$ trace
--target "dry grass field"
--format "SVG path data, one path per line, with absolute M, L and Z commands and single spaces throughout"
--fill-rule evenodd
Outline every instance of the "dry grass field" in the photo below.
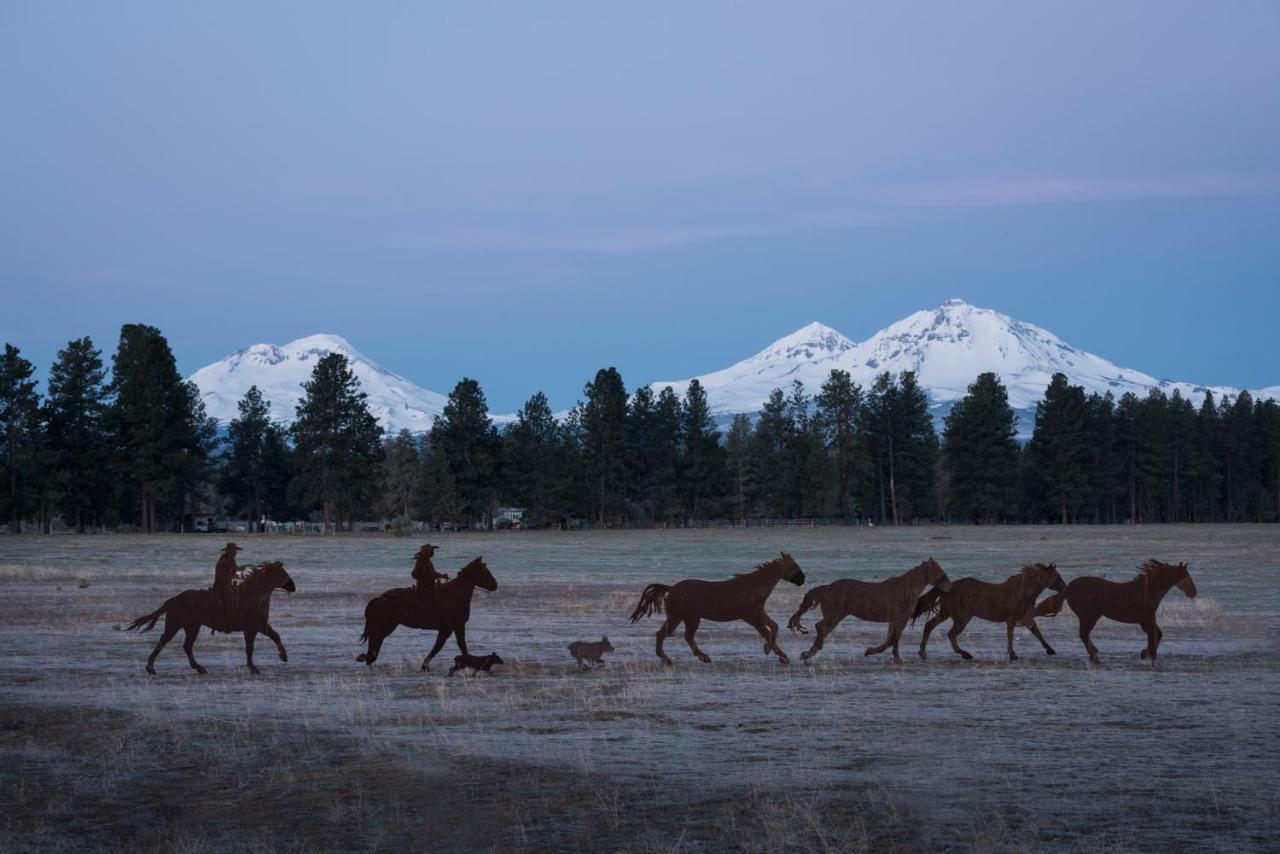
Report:
M 298 585 L 297 594 L 276 593 L 271 614 L 291 659 L 280 663 L 269 642 L 257 644 L 258 678 L 246 673 L 241 638 L 203 633 L 195 649 L 209 676 L 191 672 L 176 638 L 147 677 L 142 668 L 158 632 L 140 636 L 117 629 L 183 588 L 208 586 L 221 540 L 197 536 L 0 537 L 0 850 L 261 851 L 383 850 L 886 851 L 994 849 L 1274 850 L 1280 826 L 1280 528 L 1183 526 L 1138 528 L 954 528 L 664 531 L 438 536 L 437 567 L 451 572 L 481 554 L 499 580 L 498 592 L 477 591 L 468 636 L 472 653 L 499 652 L 506 661 L 492 677 L 445 677 L 456 650 L 451 642 L 427 674 L 417 669 L 433 635 L 402 629 L 391 636 L 372 671 L 355 662 L 364 604 L 373 594 L 407 583 L 416 539 L 240 537 L 243 562 L 281 557 Z M 1105 664 L 1088 665 L 1070 612 L 1041 623 L 1056 657 L 1019 629 L 1020 662 L 1004 661 L 1003 627 L 974 621 L 964 638 L 978 660 L 962 663 L 938 633 L 925 663 L 915 656 L 921 624 L 907 630 L 903 665 L 861 654 L 884 628 L 846 620 L 812 665 L 795 661 L 813 636 L 779 636 L 795 663 L 785 668 L 763 653 L 750 627 L 703 624 L 698 640 L 714 661 L 699 665 L 677 633 L 666 646 L 677 666 L 662 669 L 652 651 L 657 619 L 631 625 L 626 619 L 645 583 L 741 572 L 783 549 L 793 554 L 815 585 L 844 576 L 875 578 L 900 572 L 932 554 L 951 575 L 1003 579 L 1026 561 L 1057 561 L 1065 578 L 1089 573 L 1127 579 L 1145 557 L 1189 561 L 1201 595 L 1192 601 L 1173 590 L 1159 613 L 1166 635 L 1157 668 L 1140 661 L 1141 631 L 1104 622 L 1094 634 Z M 579 672 L 565 647 L 606 634 L 617 648 L 598 671 Z M 804 591 L 784 584 L 769 602 L 771 615 L 783 625 Z

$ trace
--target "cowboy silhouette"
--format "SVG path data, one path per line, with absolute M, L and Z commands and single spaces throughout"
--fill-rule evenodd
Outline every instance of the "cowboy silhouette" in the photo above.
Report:
M 438 547 L 431 544 L 424 544 L 415 555 L 415 563 L 412 573 L 415 583 L 418 597 L 429 598 L 434 595 L 437 584 L 450 578 L 447 574 L 436 571 L 431 560 Z
M 226 631 L 230 631 L 233 624 L 233 605 L 232 578 L 241 568 L 236 562 L 235 558 L 240 549 L 234 542 L 228 542 L 218 558 L 215 568 L 215 578 L 213 588 L 217 593 L 221 604 L 226 627 Z

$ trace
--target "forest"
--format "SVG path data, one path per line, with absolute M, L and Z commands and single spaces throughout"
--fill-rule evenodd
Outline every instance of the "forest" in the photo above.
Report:
M 804 520 L 833 524 L 1274 522 L 1280 519 L 1280 404 L 1241 395 L 1193 402 L 1155 389 L 1145 397 L 1090 394 L 1055 374 L 1038 406 L 1030 441 L 1020 442 L 1004 385 L 993 373 L 980 374 L 946 415 L 939 436 L 925 393 L 912 373 L 882 374 L 866 389 L 834 369 L 820 388 L 776 388 L 755 416 L 736 415 L 722 432 L 696 379 L 682 396 L 641 386 L 629 392 L 615 367 L 598 369 L 575 406 L 558 419 L 541 391 L 529 397 L 510 424 L 495 426 L 479 383 L 463 377 L 428 433 L 384 435 L 345 357 L 337 352 L 319 359 L 295 413 L 276 413 L 255 387 L 240 401 L 238 417 L 222 427 L 207 416 L 198 389 L 179 374 L 170 344 L 155 326 L 124 325 L 109 369 L 89 337 L 69 341 L 50 368 L 43 393 L 38 392 L 34 366 L 8 343 L 0 363 L 0 447 L 6 475 L 0 509 L 10 531 L 186 531 L 199 513 L 222 514 L 253 527 L 262 519 L 315 521 L 344 530 L 371 519 L 397 533 L 419 524 L 460 528 L 493 527 L 499 506 L 522 507 L 524 527 L 671 527 Z

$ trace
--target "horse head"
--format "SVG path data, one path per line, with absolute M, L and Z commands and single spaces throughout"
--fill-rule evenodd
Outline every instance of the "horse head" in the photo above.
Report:
M 1173 571 L 1175 580 L 1174 584 L 1189 598 L 1194 598 L 1197 594 L 1197 588 L 1190 574 L 1186 563 L 1180 563 L 1169 567 Z
M 1060 593 L 1065 593 L 1066 585 L 1056 568 L 1056 564 L 1035 563 L 1024 567 L 1021 572 L 1024 578 L 1042 590 L 1048 588 Z
M 282 561 L 273 561 L 263 565 L 266 571 L 272 587 L 284 590 L 289 593 L 296 593 L 296 585 L 291 577 L 284 568 Z
M 780 557 L 779 562 L 783 571 L 782 578 L 798 586 L 805 584 L 805 575 L 799 566 L 790 555 L 784 552 L 780 552 Z
M 465 566 L 457 575 L 457 580 L 470 584 L 493 593 L 497 588 L 496 580 L 481 557 L 477 557 Z
M 943 593 L 950 592 L 952 583 L 940 565 L 931 557 L 921 565 L 925 572 L 925 578 L 926 584 L 935 586 Z

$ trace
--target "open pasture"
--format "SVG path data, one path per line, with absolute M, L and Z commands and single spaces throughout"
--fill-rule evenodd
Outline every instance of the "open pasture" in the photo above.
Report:
M 371 671 L 356 662 L 364 604 L 389 587 L 407 586 L 416 539 L 240 537 L 243 562 L 282 558 L 299 592 L 275 594 L 270 615 L 290 654 L 282 664 L 270 643 L 257 643 L 258 678 L 245 671 L 242 638 L 202 633 L 195 653 L 210 675 L 189 670 L 178 637 L 157 660 L 157 677 L 142 671 L 158 631 L 141 636 L 117 630 L 182 589 L 209 586 L 221 539 L 194 536 L 0 537 L 0 848 L 174 850 L 802 850 L 1045 849 L 1082 847 L 1133 850 L 1273 849 L 1280 827 L 1280 687 L 1280 533 L 1272 526 L 1128 528 L 863 528 L 432 535 L 438 568 L 449 573 L 481 554 L 500 584 L 496 593 L 476 592 L 468 634 L 471 653 L 502 655 L 493 677 L 445 677 L 456 650 L 452 640 L 425 674 L 418 667 L 435 634 L 398 629 Z M 1089 665 L 1070 611 L 1039 623 L 1058 654 L 1049 658 L 1023 628 L 1016 633 L 1020 662 L 1005 661 L 1003 625 L 973 621 L 963 637 L 976 662 L 959 661 L 938 629 L 926 663 L 916 657 L 923 620 L 906 630 L 902 665 L 861 652 L 884 638 L 884 626 L 846 620 L 810 665 L 797 660 L 813 639 L 784 628 L 807 588 L 842 577 L 874 579 L 902 572 L 931 555 L 951 576 L 1003 580 L 1025 562 L 1056 561 L 1064 579 L 1089 574 L 1127 580 L 1146 557 L 1189 562 L 1200 595 L 1192 601 L 1173 589 L 1158 613 L 1165 635 L 1157 668 L 1138 660 L 1145 638 L 1138 628 L 1103 621 L 1094 633 L 1104 664 Z M 662 668 L 652 649 L 660 620 L 626 621 L 645 584 L 740 573 L 786 549 L 809 578 L 805 587 L 779 584 L 767 607 L 793 664 L 781 667 L 748 625 L 703 623 L 697 640 L 713 662 L 697 663 L 678 631 L 665 645 L 676 667 Z M 566 646 L 606 634 L 616 648 L 603 668 L 580 671 Z

